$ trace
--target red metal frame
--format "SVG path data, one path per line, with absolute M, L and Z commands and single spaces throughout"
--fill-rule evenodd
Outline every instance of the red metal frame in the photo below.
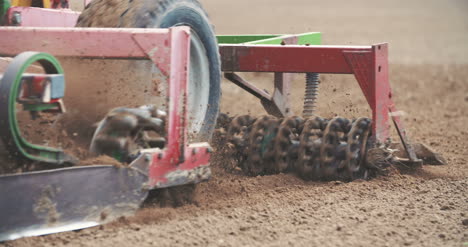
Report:
M 114 29 L 92 28 L 39 28 L 17 27 L 0 27 L 0 56 L 12 56 L 27 50 L 38 50 L 58 56 L 101 58 L 150 59 L 161 70 L 163 74 L 169 77 L 168 103 L 167 144 L 164 150 L 152 150 L 146 153 L 151 155 L 148 171 L 150 188 L 159 188 L 197 182 L 207 179 L 210 175 L 209 162 L 211 149 L 208 143 L 197 143 L 189 144 L 187 136 L 187 106 L 182 102 L 186 102 L 189 64 L 190 40 L 190 29 L 186 27 L 178 27 L 167 29 Z
M 372 110 L 374 123 L 373 130 L 377 141 L 384 143 L 390 138 L 389 128 L 389 112 L 393 111 L 392 106 L 391 92 L 388 79 L 388 48 L 387 44 L 381 44 L 370 46 L 303 46 L 293 45 L 283 46 L 261 45 L 223 45 L 220 46 L 220 50 L 223 61 L 222 70 L 228 72 L 265 72 L 306 73 L 310 72 L 321 73 L 346 74 L 354 74 Z
M 6 25 L 12 26 L 35 27 L 74 27 L 81 12 L 76 12 L 69 9 L 49 9 L 45 8 L 23 7 L 10 7 L 7 13 L 7 21 Z
M 182 102 L 186 96 L 190 41 L 189 29 L 182 27 L 170 29 L 123 29 L 73 28 L 80 13 L 67 10 L 13 7 L 9 11 L 7 20 L 12 21 L 15 13 L 20 15 L 22 28 L 0 27 L 0 55 L 14 55 L 27 50 L 37 50 L 59 56 L 70 56 L 94 58 L 124 58 L 151 59 L 164 75 L 169 77 L 169 119 L 167 128 L 168 138 L 167 149 L 151 152 L 151 163 L 149 167 L 150 187 L 166 187 L 204 180 L 209 174 L 210 146 L 206 143 L 198 143 L 189 145 L 186 130 L 186 106 Z M 275 91 L 272 95 L 258 94 L 265 97 L 263 104 L 276 106 L 282 115 L 292 114 L 287 110 L 278 108 L 282 99 L 288 106 L 290 82 L 288 73 L 305 73 L 309 72 L 322 73 L 354 74 L 372 110 L 374 138 L 377 142 L 384 143 L 389 140 L 390 117 L 389 113 L 396 112 L 388 79 L 388 47 L 386 43 L 370 46 L 307 46 L 289 45 L 285 46 L 265 45 L 220 45 L 220 51 L 223 62 L 222 70 L 228 73 L 237 72 L 275 72 Z M 418 160 L 408 141 L 400 119 L 392 113 L 392 118 L 412 161 Z M 284 43 L 291 44 L 297 41 L 293 36 Z M 30 28 L 32 27 L 69 27 L 67 28 Z M 249 83 L 240 81 L 245 87 L 249 88 Z M 255 91 L 256 87 L 250 87 L 250 91 Z
M 222 59 L 222 70 L 226 72 L 275 72 L 275 92 L 271 95 L 259 90 L 247 82 L 238 80 L 235 75 L 229 75 L 237 85 L 243 85 L 243 88 L 262 97 L 262 102 L 267 106 L 275 105 L 271 113 L 285 115 L 292 114 L 288 109 L 280 109 L 275 101 L 281 99 L 287 102 L 283 105 L 288 105 L 290 82 L 290 75 L 283 73 L 305 73 L 309 72 L 324 73 L 354 74 L 373 112 L 374 130 L 376 140 L 383 143 L 387 141 L 390 135 L 389 112 L 393 112 L 394 105 L 391 98 L 391 91 L 388 76 L 388 44 L 379 44 L 372 46 L 307 46 L 289 45 L 285 46 L 263 45 L 228 45 L 224 44 L 219 46 Z M 81 33 L 74 32 L 69 29 L 49 29 L 40 31 L 49 37 L 53 37 L 54 42 L 40 49 L 56 55 L 68 55 L 76 53 L 83 57 L 91 57 L 95 56 L 121 58 L 134 57 L 142 58 L 147 56 L 140 49 L 148 50 L 168 40 L 151 40 L 139 39 L 140 35 L 126 33 L 124 28 L 122 33 L 98 31 L 88 32 L 89 37 L 88 41 L 80 40 Z M 55 24 L 60 23 L 64 26 L 73 26 L 77 17 L 76 12 L 57 10 L 49 10 L 33 8 L 11 8 L 10 13 L 18 10 L 22 11 L 24 18 L 35 19 L 35 23 L 23 22 L 22 26 L 50 26 L 49 22 L 44 21 L 36 15 L 47 16 L 52 19 Z M 34 43 L 44 44 L 44 40 L 39 39 L 31 40 L 31 36 L 24 33 L 31 33 L 31 29 L 26 29 L 16 30 L 6 35 L 6 49 L 19 53 L 19 52 L 37 47 Z M 168 64 L 164 59 L 169 54 L 162 54 L 160 49 L 158 53 L 152 52 L 149 56 L 167 76 Z M 129 49 L 115 49 L 111 46 L 102 46 L 98 49 L 89 45 L 101 38 L 104 32 L 109 43 L 115 43 L 115 47 L 124 47 L 129 44 Z M 402 134 L 402 141 L 405 142 L 406 136 L 399 119 L 396 120 L 396 126 Z M 297 42 L 297 37 L 292 36 L 284 41 L 285 44 L 293 44 Z M 69 22 L 63 22 L 61 18 L 67 18 Z M 70 48 L 69 43 L 76 43 Z M 128 41 L 136 39 L 137 43 Z M 23 39 L 20 35 L 29 37 Z M 279 93 L 281 97 L 274 97 Z

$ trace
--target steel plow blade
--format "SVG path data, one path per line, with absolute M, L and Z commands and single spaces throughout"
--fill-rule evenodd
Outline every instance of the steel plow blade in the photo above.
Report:
M 112 166 L 90 166 L 86 167 L 77 167 L 10 175 L 0 176 L 0 241 L 12 240 L 23 237 L 35 236 L 86 228 L 113 221 L 119 217 L 133 215 L 147 196 L 148 191 L 144 187 L 148 179 L 146 175 L 132 168 L 120 168 Z

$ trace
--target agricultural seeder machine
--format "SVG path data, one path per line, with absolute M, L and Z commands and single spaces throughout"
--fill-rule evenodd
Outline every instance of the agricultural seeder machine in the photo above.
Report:
M 346 179 L 367 178 L 372 170 L 379 169 L 379 163 L 394 159 L 392 152 L 383 152 L 378 159 L 370 159 L 371 150 L 390 150 L 390 125 L 394 123 L 406 155 L 398 160 L 412 166 L 420 166 L 424 157 L 418 157 L 409 141 L 392 98 L 388 73 L 388 45 L 384 43 L 370 46 L 321 46 L 321 33 L 311 33 L 296 35 L 234 35 L 216 36 L 205 12 L 196 0 L 103 0 L 85 1 L 86 9 L 81 13 L 68 9 L 68 1 L 11 1 L 0 0 L 0 69 L 0 132 L 2 142 L 11 162 L 19 164 L 35 163 L 35 171 L 7 171 L 0 175 L 0 241 L 96 226 L 136 212 L 151 190 L 202 182 L 211 178 L 210 159 L 213 149 L 209 143 L 215 131 L 218 145 L 222 145 L 235 160 L 246 174 L 259 175 L 292 171 L 305 179 Z M 115 89 L 131 92 L 127 102 L 119 96 L 110 100 L 104 95 L 94 99 L 91 94 L 93 88 L 103 87 L 101 80 L 94 80 L 84 88 L 74 90 L 89 106 L 79 109 L 79 115 L 85 115 L 106 101 L 112 101 L 113 107 L 103 114 L 88 142 L 90 157 L 108 156 L 122 165 L 99 163 L 88 166 L 81 165 L 82 160 L 63 148 L 33 143 L 25 133 L 34 131 L 34 125 L 22 124 L 25 112 L 31 120 L 73 112 L 74 105 L 67 105 L 68 88 L 84 82 L 66 79 L 67 74 L 58 59 L 72 58 L 104 63 L 109 60 L 129 60 L 125 70 L 137 73 L 150 72 L 145 80 L 103 85 L 110 90 Z M 323 119 L 314 114 L 320 73 L 354 75 L 372 111 L 371 118 L 346 119 L 342 118 Z M 258 98 L 269 115 L 264 117 L 219 115 L 222 71 L 227 79 Z M 305 86 L 291 84 L 292 73 L 306 73 L 303 116 L 294 115 L 290 104 L 290 88 Z M 274 92 L 270 94 L 242 78 L 238 72 L 274 72 Z M 150 62 L 149 66 L 133 65 L 142 60 Z M 121 69 L 111 74 L 124 73 Z

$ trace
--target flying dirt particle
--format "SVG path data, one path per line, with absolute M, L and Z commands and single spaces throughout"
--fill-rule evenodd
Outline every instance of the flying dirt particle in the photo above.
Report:
M 102 211 L 100 215 L 101 220 L 106 220 L 107 216 L 108 218 L 108 213 L 106 211 Z
M 241 231 L 245 231 L 249 230 L 249 227 L 243 226 L 238 229 Z
M 122 224 L 128 225 L 130 222 L 127 217 L 123 216 L 122 216 L 118 218 L 117 223 L 118 221 L 121 225 Z
M 438 234 L 439 238 L 445 238 L 447 236 L 444 234 L 439 234 L 439 236 Z
M 441 208 L 439 209 L 444 211 L 452 209 L 450 206 L 445 205 L 441 207 Z
M 463 220 L 462 219 L 462 223 L 464 226 L 468 226 L 468 218 Z

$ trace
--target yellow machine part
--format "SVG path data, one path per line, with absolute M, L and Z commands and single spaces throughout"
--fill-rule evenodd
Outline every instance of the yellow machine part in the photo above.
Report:
M 32 0 L 12 0 L 11 2 L 11 6 L 22 6 L 27 7 L 32 6 Z M 42 0 L 43 8 L 51 8 L 52 4 L 51 5 L 51 0 Z

